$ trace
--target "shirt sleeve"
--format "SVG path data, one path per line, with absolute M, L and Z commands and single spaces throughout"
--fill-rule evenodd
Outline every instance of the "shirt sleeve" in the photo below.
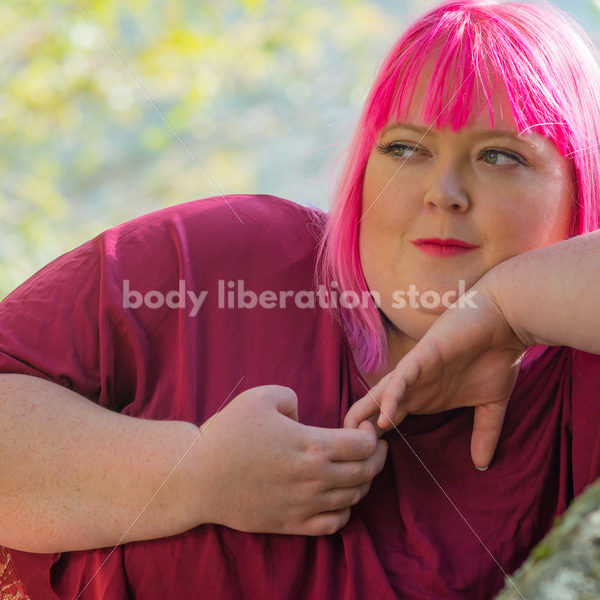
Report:
M 50 263 L 18 288 L 0 303 L 0 373 L 19 373 L 44 378 L 66 387 L 110 410 L 127 413 L 132 403 L 144 404 L 156 389 L 164 354 L 168 355 L 177 342 L 177 316 L 171 311 L 159 311 L 147 306 L 137 307 L 140 294 L 137 290 L 176 289 L 185 268 L 180 250 L 185 244 L 185 232 L 179 227 L 181 208 L 174 207 L 143 216 L 108 230 Z
M 122 411 L 135 392 L 135 361 L 127 360 L 127 356 L 134 352 L 136 343 L 131 326 L 127 326 L 127 315 L 122 309 L 122 294 L 116 281 L 114 237 L 119 235 L 109 231 L 58 258 L 39 271 L 0 303 L 0 373 L 18 373 L 42 378 L 66 387 L 111 410 Z
M 97 400 L 99 396 L 100 383 L 98 346 L 99 342 L 99 324 L 98 319 L 101 252 L 102 241 L 96 239 L 60 257 L 39 271 L 0 303 L 0 373 L 19 373 L 43 378 L 75 390 L 90 399 Z

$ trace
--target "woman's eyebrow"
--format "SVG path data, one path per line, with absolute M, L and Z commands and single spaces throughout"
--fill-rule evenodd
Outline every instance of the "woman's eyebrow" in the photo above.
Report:
M 422 126 L 415 125 L 411 123 L 395 122 L 388 125 L 381 130 L 381 133 L 384 134 L 393 129 L 400 128 L 413 130 L 424 135 L 425 134 L 431 131 L 435 131 L 433 129 Z

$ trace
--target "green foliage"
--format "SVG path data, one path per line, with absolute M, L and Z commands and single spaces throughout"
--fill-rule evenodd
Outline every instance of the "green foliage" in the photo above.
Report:
M 316 2 L 250 0 L 207 3 L 182 0 L 61 0 L 7 0 L 0 4 L 0 216 L 0 298 L 43 264 L 110 226 L 158 208 L 220 193 L 262 192 L 283 195 L 304 203 L 327 206 L 327 176 L 341 136 L 346 139 L 378 58 L 402 25 L 403 19 L 392 20 L 376 5 L 356 0 Z

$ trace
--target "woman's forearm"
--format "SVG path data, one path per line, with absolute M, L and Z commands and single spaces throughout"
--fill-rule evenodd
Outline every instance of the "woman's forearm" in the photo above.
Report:
M 198 524 L 201 498 L 191 492 L 189 463 L 193 458 L 193 450 L 177 469 L 168 477 L 174 467 L 198 437 L 198 427 L 186 422 L 144 420 L 111 412 L 60 386 L 37 378 L 22 375 L 2 374 L 0 380 L 0 544 L 20 550 L 43 553 L 111 546 L 120 542 L 156 538 L 179 533 Z M 132 526 L 124 539 L 120 538 Z
M 501 263 L 488 272 L 481 280 L 498 303 L 509 323 L 520 339 L 528 345 L 538 344 L 568 346 L 600 355 L 600 232 L 592 232 L 516 256 Z

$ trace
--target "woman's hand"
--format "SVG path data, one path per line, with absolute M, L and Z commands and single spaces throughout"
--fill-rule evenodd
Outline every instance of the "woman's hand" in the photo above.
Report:
M 197 459 L 194 464 L 201 479 L 195 483 L 202 496 L 203 522 L 219 523 L 235 529 L 251 532 L 315 535 L 332 534 L 349 520 L 351 506 L 357 503 L 367 492 L 375 475 L 383 469 L 388 445 L 382 440 L 378 440 L 372 425 L 366 422 L 356 430 L 319 428 L 298 424 L 297 396 L 290 388 L 274 385 L 251 388 L 237 396 L 223 409 L 201 427 L 202 436 L 196 445 Z
M 463 307 L 456 304 L 444 312 L 408 354 L 360 400 L 351 407 L 344 421 L 344 427 L 357 427 L 366 420 L 376 421 L 379 432 L 389 430 L 400 423 L 408 413 L 419 414 L 435 413 L 464 406 L 474 406 L 474 423 L 471 441 L 471 456 L 476 467 L 481 470 L 487 468 L 492 459 L 503 423 L 506 407 L 517 378 L 521 357 L 527 346 L 514 332 L 489 290 L 484 276 L 472 289 L 478 292 L 471 295 L 474 307 L 466 303 Z

